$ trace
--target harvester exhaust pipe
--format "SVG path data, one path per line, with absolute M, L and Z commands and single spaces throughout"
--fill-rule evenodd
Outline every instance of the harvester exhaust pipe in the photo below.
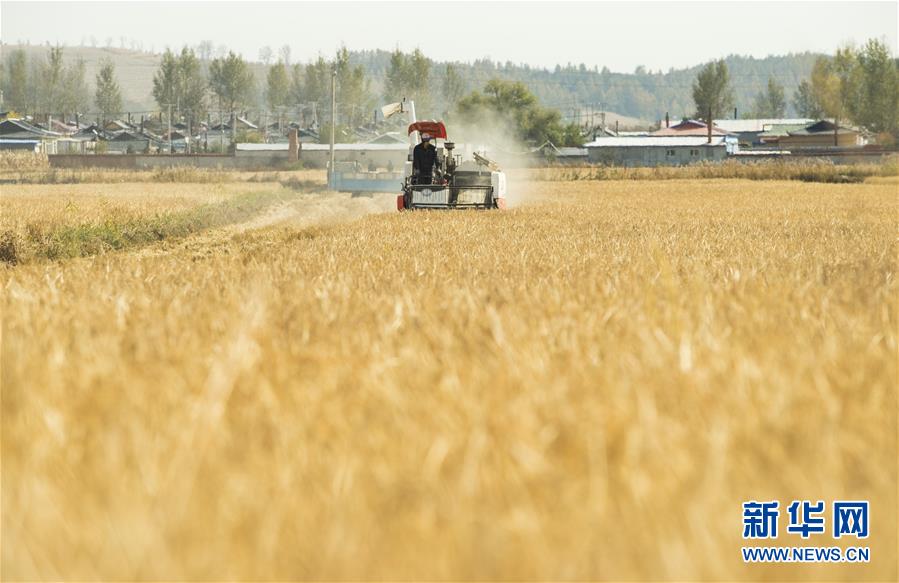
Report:
M 453 155 L 453 151 L 455 146 L 453 142 L 445 141 L 444 145 L 446 164 L 446 168 L 447 174 L 452 175 L 455 168 L 455 160 Z

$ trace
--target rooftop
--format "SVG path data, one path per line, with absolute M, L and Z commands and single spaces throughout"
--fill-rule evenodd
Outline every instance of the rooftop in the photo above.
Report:
M 659 136 L 706 136 L 708 133 L 708 127 L 704 122 L 696 120 L 688 119 L 666 128 L 661 128 L 650 135 Z M 712 135 L 724 135 L 728 133 L 727 131 L 719 128 L 712 124 Z
M 353 143 L 336 143 L 334 146 L 335 151 L 406 151 L 409 145 L 400 143 L 387 144 Z M 284 151 L 288 150 L 289 143 L 237 143 L 236 149 L 242 151 Z M 330 144 L 325 144 L 303 143 L 300 149 L 304 151 L 326 151 L 330 149 Z
M 713 136 L 710 144 L 707 137 L 701 136 L 653 136 L 639 137 L 600 137 L 593 141 L 585 144 L 584 148 L 607 147 L 676 147 L 721 146 L 725 144 L 725 136 Z
M 46 130 L 31 124 L 21 119 L 8 119 L 0 122 L 0 136 L 8 138 L 20 138 L 27 139 L 39 137 L 50 138 L 61 137 L 59 133 Z
M 802 127 L 814 122 L 814 119 L 802 118 L 760 118 L 756 119 L 724 119 L 714 120 L 714 125 L 725 131 L 737 133 L 767 131 L 775 126 L 786 125 L 798 125 Z
M 826 120 L 822 120 L 797 130 L 788 132 L 788 135 L 793 136 L 816 135 L 827 133 L 833 133 L 836 127 L 833 122 Z M 839 126 L 837 133 L 841 134 L 858 133 L 857 130 L 843 126 Z
M 780 124 L 769 126 L 761 133 L 761 138 L 785 136 L 792 132 L 804 129 L 809 123 L 798 123 L 796 124 Z

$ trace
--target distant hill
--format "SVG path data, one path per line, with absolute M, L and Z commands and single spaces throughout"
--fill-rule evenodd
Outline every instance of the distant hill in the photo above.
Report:
M 606 119 L 607 125 L 614 125 L 615 116 L 628 116 L 629 123 L 635 119 L 653 122 L 663 118 L 668 111 L 672 119 L 693 115 L 692 84 L 704 63 L 686 69 L 671 69 L 666 72 L 639 69 L 633 73 L 614 73 L 605 68 L 589 68 L 584 65 L 558 65 L 552 70 L 486 60 L 471 63 L 454 63 L 461 76 L 466 80 L 469 90 L 481 88 L 491 77 L 522 81 L 534 92 L 544 105 L 556 108 L 571 119 L 580 108 L 582 120 L 587 107 L 616 113 Z M 788 115 L 793 113 L 792 95 L 802 80 L 808 78 L 818 54 L 807 52 L 782 56 L 770 56 L 763 59 L 733 55 L 726 58 L 735 93 L 738 116 L 748 111 L 756 94 L 766 88 L 770 75 L 784 86 L 789 105 Z M 366 51 L 351 53 L 351 61 L 364 65 L 374 79 L 382 79 L 388 67 L 390 55 L 389 51 Z M 433 63 L 432 78 L 439 80 L 446 63 Z
M 472 63 L 453 63 L 469 90 L 482 88 L 489 79 L 498 78 L 522 81 L 535 93 L 544 105 L 558 109 L 568 119 L 585 121 L 588 112 L 606 111 L 606 124 L 613 127 L 617 118 L 622 128 L 648 124 L 663 118 L 667 111 L 673 120 L 693 114 L 691 86 L 702 64 L 683 69 L 671 69 L 666 72 L 639 69 L 632 73 L 614 73 L 605 68 L 589 68 L 584 65 L 560 65 L 551 70 L 480 59 Z M 93 90 L 94 79 L 101 60 L 107 57 L 113 59 L 122 90 L 126 109 L 134 111 L 150 111 L 158 109 L 151 95 L 152 79 L 160 60 L 161 55 L 124 49 L 74 46 L 65 48 L 65 58 L 85 60 L 89 87 Z M 732 79 L 739 113 L 748 112 L 754 96 L 766 86 L 768 78 L 772 76 L 785 86 L 788 103 L 800 81 L 809 76 L 817 53 L 800 53 L 759 59 L 734 55 L 726 58 Z M 389 64 L 390 51 L 376 50 L 351 53 L 351 62 L 365 67 L 378 103 L 382 98 L 383 80 Z M 435 108 L 440 112 L 446 108 L 439 95 L 442 75 L 447 63 L 434 61 L 431 71 L 435 93 Z M 46 54 L 47 46 L 2 44 L 3 54 L 21 47 L 31 58 Z M 252 62 L 252 68 L 259 82 L 260 99 L 265 76 L 265 65 Z M 787 114 L 793 114 L 791 103 Z

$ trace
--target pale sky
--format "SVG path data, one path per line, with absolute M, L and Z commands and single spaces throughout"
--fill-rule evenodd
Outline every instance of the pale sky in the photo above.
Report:
M 566 63 L 606 66 L 616 72 L 632 72 L 638 64 L 653 70 L 691 66 L 731 54 L 758 56 L 806 51 L 830 53 L 845 43 L 860 44 L 872 36 L 886 41 L 896 55 L 897 39 L 897 1 L 876 2 L 737 2 L 472 2 L 456 0 L 401 2 L 79 2 L 19 2 L 3 0 L 0 4 L 0 37 L 5 44 L 15 42 L 78 44 L 95 36 L 100 47 L 112 36 L 114 48 L 119 46 L 121 36 L 142 42 L 145 49 L 181 48 L 207 39 L 241 53 L 247 59 L 256 60 L 263 45 L 276 49 L 289 43 L 294 63 L 330 54 L 343 43 L 350 49 L 421 50 L 434 60 L 470 61 L 483 57 L 547 68 Z

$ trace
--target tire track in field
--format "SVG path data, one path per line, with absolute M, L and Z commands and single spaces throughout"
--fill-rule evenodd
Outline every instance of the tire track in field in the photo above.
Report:
M 273 206 L 250 220 L 225 227 L 225 229 L 233 233 L 243 233 L 248 231 L 278 226 L 288 226 L 302 228 L 352 221 L 367 215 L 395 211 L 396 193 L 378 193 L 368 197 L 354 197 L 347 193 L 324 192 L 323 193 L 305 194 L 298 198 Z
M 349 193 L 325 192 L 299 194 L 296 198 L 270 206 L 248 220 L 198 232 L 187 237 L 161 241 L 157 244 L 135 250 L 135 254 L 146 257 L 167 255 L 184 251 L 201 252 L 217 245 L 224 243 L 233 237 L 247 232 L 272 228 L 290 228 L 303 229 L 315 226 L 323 226 L 352 221 L 371 214 L 395 212 L 395 193 L 377 193 L 370 197 L 353 197 Z

